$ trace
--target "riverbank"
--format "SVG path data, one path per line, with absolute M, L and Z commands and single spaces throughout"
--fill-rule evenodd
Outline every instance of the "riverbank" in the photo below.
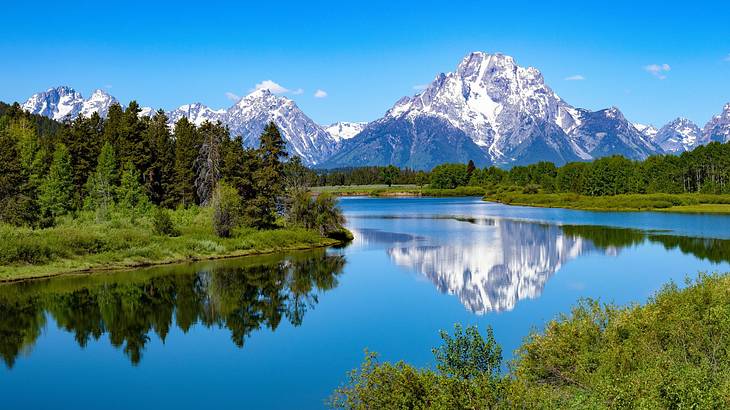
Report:
M 459 187 L 452 189 L 436 189 L 425 186 L 420 187 L 416 185 L 352 185 L 348 186 L 322 186 L 310 188 L 312 192 L 317 193 L 327 192 L 337 196 L 362 196 L 385 197 L 445 197 L 468 196 L 483 196 L 486 191 L 483 187 L 475 186 L 469 186 Z
M 209 259 L 213 259 L 263 254 L 283 251 L 309 249 L 341 244 L 343 240 L 324 237 L 313 231 L 296 228 L 282 228 L 270 230 L 257 230 L 249 228 L 236 228 L 230 238 L 220 238 L 214 234 L 211 224 L 211 209 L 194 208 L 170 211 L 170 216 L 175 227 L 179 232 L 178 237 L 155 234 L 150 216 L 131 217 L 115 213 L 100 223 L 93 213 L 83 213 L 75 218 L 61 219 L 55 227 L 37 230 L 0 225 L 0 282 L 5 282 L 62 275 L 67 273 L 115 270 Z
M 730 195 L 694 194 L 632 194 L 609 196 L 599 196 L 593 197 L 570 193 L 542 193 L 530 194 L 514 192 L 504 192 L 485 195 L 483 200 L 510 205 L 602 211 L 651 211 L 685 213 L 730 214 Z

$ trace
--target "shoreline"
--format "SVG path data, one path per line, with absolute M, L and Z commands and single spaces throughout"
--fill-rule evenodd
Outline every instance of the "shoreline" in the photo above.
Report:
M 112 263 L 108 265 L 91 266 L 86 268 L 53 269 L 54 272 L 36 275 L 31 274 L 8 278 L 0 277 L 0 286 L 7 284 L 14 284 L 36 280 L 49 279 L 69 275 L 89 275 L 105 273 L 128 271 L 149 267 L 187 264 L 196 262 L 240 258 L 273 254 L 280 252 L 302 251 L 318 249 L 346 244 L 346 241 L 327 238 L 321 238 L 323 239 L 320 243 L 309 245 L 304 244 L 300 245 L 285 246 L 280 248 L 268 248 L 258 249 L 238 250 L 223 254 L 209 255 L 197 255 L 186 258 L 181 258 L 165 260 L 132 262 L 133 263 Z M 44 266 L 53 266 L 52 264 L 36 266 L 40 269 Z

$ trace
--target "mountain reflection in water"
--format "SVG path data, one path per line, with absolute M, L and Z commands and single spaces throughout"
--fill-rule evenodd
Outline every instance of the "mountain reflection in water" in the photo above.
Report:
M 512 310 L 520 300 L 540 297 L 547 280 L 567 262 L 589 253 L 616 255 L 624 248 L 648 242 L 661 244 L 667 249 L 679 248 L 683 253 L 689 253 L 701 259 L 707 259 L 715 263 L 730 261 L 730 240 L 684 237 L 630 229 L 595 226 L 553 225 L 504 219 L 455 218 L 454 220 L 482 225 L 489 228 L 474 235 L 450 237 L 445 240 L 434 238 L 418 241 L 405 241 L 394 243 L 385 251 L 395 264 L 418 272 L 430 280 L 440 292 L 455 295 L 468 310 L 477 314 Z M 398 234 L 368 230 L 358 233 L 365 241 L 388 237 L 397 237 Z
M 0 354 L 7 367 L 12 367 L 19 354 L 29 352 L 41 334 L 47 320 L 54 320 L 59 327 L 73 334 L 79 346 L 84 347 L 91 339 L 98 340 L 106 334 L 112 345 L 121 349 L 134 365 L 139 362 L 152 332 L 163 341 L 173 325 L 186 332 L 195 324 L 230 329 L 232 342 L 241 348 L 251 333 L 263 327 L 275 330 L 283 319 L 296 326 L 302 323 L 305 313 L 318 303 L 318 294 L 336 287 L 344 264 L 344 257 L 328 255 L 320 250 L 286 257 L 275 256 L 211 262 L 186 266 L 159 268 L 142 271 L 63 278 L 0 286 Z

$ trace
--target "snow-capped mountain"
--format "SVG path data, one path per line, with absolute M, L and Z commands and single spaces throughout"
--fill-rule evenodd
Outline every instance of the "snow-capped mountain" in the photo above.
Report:
M 256 146 L 260 135 L 269 121 L 273 121 L 279 129 L 287 142 L 287 149 L 290 155 L 299 155 L 305 164 L 316 165 L 332 155 L 336 149 L 337 143 L 333 137 L 301 111 L 295 102 L 285 97 L 278 96 L 265 89 L 259 89 L 244 97 L 224 113 L 222 122 L 229 127 L 232 135 L 243 135 L 244 144 L 248 146 Z
M 590 156 L 584 159 L 596 158 L 618 154 L 631 159 L 644 159 L 650 155 L 662 152 L 661 148 L 637 130 L 635 126 L 626 119 L 618 108 L 613 107 L 597 111 L 592 111 L 581 109 L 576 110 L 576 117 L 579 125 L 570 132 L 569 137 L 578 151 L 586 152 Z
M 693 122 L 685 118 L 678 118 L 665 125 L 654 134 L 653 139 L 666 153 L 679 153 L 692 150 L 700 143 L 702 132 L 698 126 Z
M 334 139 L 339 142 L 345 140 L 353 138 L 363 130 L 367 124 L 367 122 L 337 122 L 325 127 L 325 131 Z
M 100 89 L 96 89 L 93 93 L 87 100 L 84 100 L 79 115 L 86 117 L 90 117 L 93 113 L 97 113 L 102 117 L 106 117 L 110 106 L 118 102 L 115 98 L 104 91 Z
M 197 126 L 199 126 L 206 121 L 213 122 L 222 121 L 226 111 L 224 110 L 213 110 L 200 103 L 189 104 L 183 105 L 172 111 L 167 114 L 170 123 L 173 124 L 177 122 L 180 118 L 186 117 L 189 121 Z
M 44 92 L 40 92 L 33 95 L 22 105 L 23 109 L 29 112 L 45 116 L 60 121 L 69 118 L 75 118 L 81 110 L 84 100 L 81 94 L 69 87 L 65 86 L 50 88 Z
M 653 141 L 658 131 L 658 129 L 657 128 L 650 124 L 633 123 L 633 125 L 637 130 L 638 131 L 647 138 Z
M 269 121 L 273 121 L 279 128 L 287 144 L 287 149 L 290 154 L 300 156 L 306 165 L 316 165 L 332 155 L 338 146 L 338 140 L 304 114 L 293 101 L 287 98 L 275 95 L 268 90 L 263 89 L 252 92 L 228 109 L 214 110 L 200 103 L 186 104 L 166 113 L 171 126 L 184 116 L 197 126 L 206 121 L 221 123 L 229 127 L 231 135 L 242 135 L 245 146 L 256 146 L 260 135 Z M 89 99 L 85 100 L 81 94 L 69 87 L 63 86 L 35 94 L 22 105 L 26 111 L 58 120 L 73 119 L 80 115 L 88 116 L 97 111 L 103 118 L 107 115 L 109 107 L 118 100 L 101 90 L 96 90 Z M 348 138 L 357 131 L 358 123 L 343 125 L 342 138 Z M 152 117 L 157 110 L 145 106 L 139 113 L 140 117 Z
M 708 143 L 712 141 L 723 142 L 730 142 L 730 103 L 726 103 L 723 109 L 722 113 L 713 117 L 704 127 L 702 133 L 702 143 Z
M 389 163 L 423 169 L 447 161 L 467 162 L 470 158 L 478 164 L 491 164 L 505 166 L 543 161 L 550 161 L 560 164 L 570 161 L 587 160 L 617 152 L 637 160 L 662 150 L 646 138 L 615 108 L 593 112 L 577 109 L 565 102 L 545 84 L 542 74 L 533 67 L 524 68 L 517 65 L 511 56 L 474 52 L 464 58 L 453 73 L 438 75 L 426 89 L 414 96 L 402 98 L 380 119 L 368 124 L 360 134 L 344 143 L 342 150 L 324 165 L 334 167 L 352 165 L 383 165 Z
M 44 92 L 37 93 L 30 97 L 22 106 L 23 109 L 31 113 L 42 115 L 58 121 L 71 120 L 80 115 L 88 117 L 97 112 L 103 117 L 107 114 L 109 107 L 118 101 L 116 99 L 104 91 L 99 89 L 95 90 L 90 99 L 84 99 L 80 93 L 67 86 L 62 86 L 54 88 L 50 88 Z

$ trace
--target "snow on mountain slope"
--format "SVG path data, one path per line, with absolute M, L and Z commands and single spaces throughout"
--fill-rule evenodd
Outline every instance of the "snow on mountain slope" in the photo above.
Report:
M 512 57 L 499 54 L 492 55 L 475 51 L 462 60 L 455 72 L 440 75 L 422 92 L 413 97 L 406 97 L 397 102 L 393 108 L 386 113 L 386 118 L 414 118 L 418 116 L 434 116 L 443 118 L 469 135 L 476 144 L 484 148 L 493 163 L 511 162 L 510 151 L 529 137 L 520 132 L 526 123 L 536 123 L 542 126 L 555 125 L 556 129 L 568 133 L 578 125 L 575 109 L 564 102 L 546 85 L 540 72 L 533 67 L 525 68 L 518 66 Z M 512 138 L 517 133 L 519 138 Z
M 726 142 L 730 141 L 730 103 L 726 103 L 723 109 L 722 113 L 713 117 L 704 127 L 702 133 L 702 143 L 705 144 L 713 141 L 722 142 Z
M 337 144 L 336 140 L 321 127 L 302 112 L 295 102 L 285 97 L 278 96 L 265 89 L 260 89 L 249 94 L 227 110 L 223 117 L 223 123 L 229 127 L 232 135 L 241 135 L 246 146 L 257 146 L 259 137 L 268 123 L 272 121 L 278 126 L 287 143 L 287 148 L 290 155 L 299 155 L 305 164 L 317 165 L 333 154 Z
M 664 126 L 656 132 L 653 139 L 666 153 L 679 153 L 692 150 L 699 144 L 701 137 L 701 131 L 697 125 L 691 121 L 685 118 L 677 118 Z
M 81 94 L 66 85 L 54 88 L 50 88 L 44 92 L 40 92 L 33 95 L 22 105 L 23 109 L 31 113 L 45 116 L 58 121 L 75 118 L 83 108 L 84 100 Z
M 214 123 L 218 121 L 222 121 L 226 113 L 226 110 L 213 110 L 206 106 L 200 103 L 189 104 L 183 105 L 172 111 L 167 114 L 170 123 L 173 124 L 177 122 L 180 118 L 186 117 L 189 121 L 197 126 L 199 126 L 206 121 Z
M 353 138 L 363 130 L 367 124 L 366 122 L 336 122 L 324 128 L 327 133 L 337 142 Z

